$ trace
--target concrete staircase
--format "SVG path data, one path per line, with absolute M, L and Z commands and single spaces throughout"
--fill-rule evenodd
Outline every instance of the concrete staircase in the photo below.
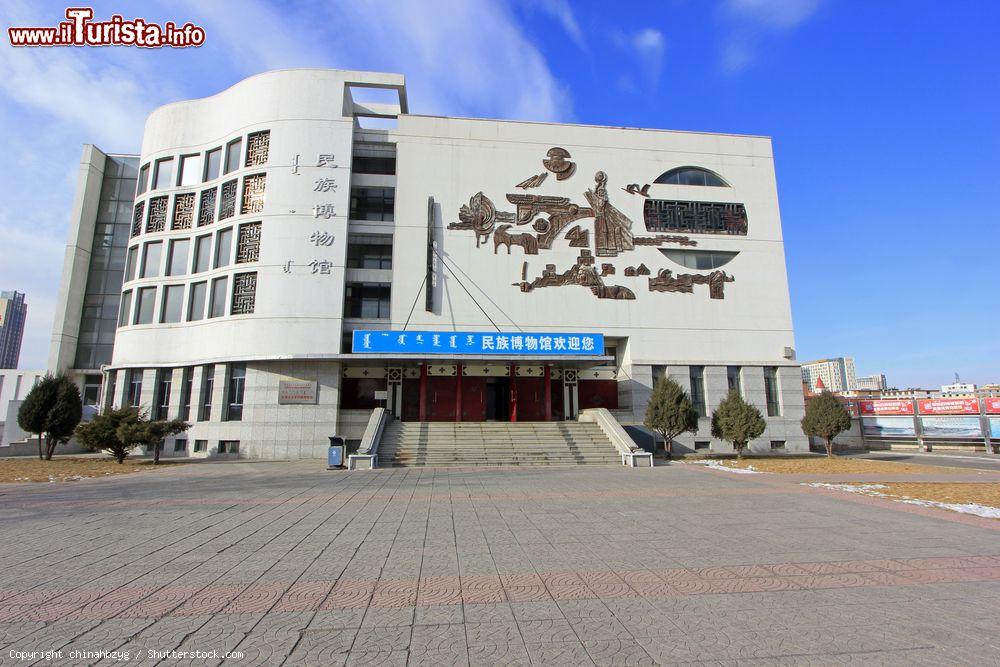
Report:
M 621 456 L 597 424 L 574 422 L 423 422 L 404 422 L 393 420 L 384 429 L 378 449 L 379 466 L 484 466 L 517 465 L 564 465 L 587 464 L 621 465 Z

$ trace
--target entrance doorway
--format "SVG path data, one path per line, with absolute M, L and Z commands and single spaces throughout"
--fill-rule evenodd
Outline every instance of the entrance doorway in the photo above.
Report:
M 509 413 L 510 405 L 510 379 L 506 377 L 488 377 L 486 380 L 486 421 L 509 421 L 510 417 Z

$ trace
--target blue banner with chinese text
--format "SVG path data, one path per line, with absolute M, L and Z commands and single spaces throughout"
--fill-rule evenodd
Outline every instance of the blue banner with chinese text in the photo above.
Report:
M 603 334 L 589 333 L 519 333 L 432 331 L 408 331 L 354 330 L 353 335 L 352 352 L 359 353 L 505 355 L 591 356 L 604 354 Z

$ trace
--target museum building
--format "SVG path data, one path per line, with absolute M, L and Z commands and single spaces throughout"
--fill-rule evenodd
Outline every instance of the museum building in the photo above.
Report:
M 798 425 L 805 409 L 794 341 L 771 142 L 767 137 L 410 115 L 402 75 L 320 69 L 263 72 L 209 98 L 170 103 L 148 116 L 139 156 L 106 155 L 94 146 L 84 147 L 49 366 L 75 372 L 94 403 L 143 406 L 157 417 L 187 419 L 191 430 L 164 445 L 167 453 L 254 458 L 323 457 L 331 434 L 358 441 L 378 406 L 404 422 L 532 422 L 574 420 L 587 408 L 606 408 L 623 425 L 641 423 L 654 381 L 666 374 L 686 387 L 702 417 L 698 432 L 677 438 L 684 448 L 728 450 L 710 435 L 709 415 L 730 389 L 737 389 L 766 416 L 767 430 L 752 448 L 800 451 L 809 447 Z

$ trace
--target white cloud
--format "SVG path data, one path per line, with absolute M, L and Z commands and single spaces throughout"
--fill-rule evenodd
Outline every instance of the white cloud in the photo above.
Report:
M 822 0 L 726 0 L 720 7 L 719 18 L 724 25 L 723 34 L 724 42 L 720 58 L 720 65 L 723 71 L 731 74 L 740 72 L 752 64 L 761 43 L 773 34 L 791 31 L 809 19 L 819 10 Z
M 632 44 L 639 56 L 654 88 L 658 84 L 662 68 L 666 44 L 662 33 L 658 30 L 651 28 L 646 28 L 636 33 L 632 38 Z
M 779 30 L 785 30 L 794 28 L 809 18 L 819 9 L 820 0 L 726 0 L 723 6 L 725 12 L 735 20 L 749 20 Z
M 556 19 L 578 48 L 584 51 L 588 50 L 582 29 L 576 19 L 571 6 L 567 0 L 530 0 L 524 4 L 528 9 L 537 8 Z
M 655 89 L 659 82 L 663 67 L 664 56 L 666 49 L 666 41 L 661 31 L 654 28 L 646 27 L 634 33 L 628 34 L 620 30 L 612 31 L 611 36 L 612 42 L 619 48 L 631 53 L 638 64 L 638 68 L 629 68 L 629 72 L 620 76 L 618 80 L 618 86 L 624 92 L 629 93 L 638 92 L 640 88 L 635 81 L 636 75 L 640 75 L 651 89 Z

